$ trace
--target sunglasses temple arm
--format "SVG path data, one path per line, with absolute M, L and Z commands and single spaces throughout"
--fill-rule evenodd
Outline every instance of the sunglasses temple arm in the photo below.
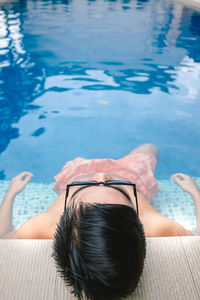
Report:
M 64 210 L 66 210 L 66 204 L 69 191 L 69 187 L 67 185 L 65 199 Z
M 137 197 L 137 193 L 135 185 L 134 187 L 134 194 L 136 201 L 136 207 L 137 215 L 139 216 L 138 202 Z

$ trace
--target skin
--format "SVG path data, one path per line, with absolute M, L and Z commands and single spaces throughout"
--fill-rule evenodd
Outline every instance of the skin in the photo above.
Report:
M 0 220 L 3 221 L 0 225 L 0 234 L 1 238 L 53 239 L 54 233 L 64 208 L 65 192 L 61 194 L 51 206 L 44 212 L 32 218 L 23 224 L 17 231 L 13 231 L 12 222 L 12 206 L 15 196 L 24 189 L 28 182 L 32 179 L 33 175 L 29 172 L 24 172 L 13 178 L 0 208 Z M 172 236 L 193 235 L 193 233 L 187 230 L 177 223 L 159 214 L 143 196 L 137 191 L 139 207 L 139 218 L 144 227 L 145 235 L 149 237 Z M 114 189 L 103 186 L 92 186 L 80 191 L 72 199 L 72 195 L 79 187 L 70 188 L 67 205 L 69 206 L 71 201 L 78 201 L 80 200 L 89 203 L 98 203 L 121 204 L 129 206 L 134 209 L 136 206 L 135 198 L 131 187 L 127 186 L 123 187 L 126 192 L 132 200 L 132 203 L 120 192 Z M 190 194 L 193 198 L 195 203 L 197 220 L 198 231 L 200 231 L 200 192 L 196 184 L 192 178 L 182 173 L 177 173 L 172 176 L 174 183 L 178 184 L 182 189 Z M 111 173 L 97 172 L 89 174 L 85 176 L 78 177 L 73 181 L 90 180 L 98 181 L 117 180 L 126 180 L 126 179 Z M 147 146 L 141 150 L 151 151 L 157 157 L 156 147 L 154 148 Z M 137 147 L 134 151 L 138 151 Z
M 200 235 L 200 191 L 194 179 L 187 175 L 182 173 L 177 173 L 171 176 L 173 177 L 174 183 L 175 183 L 180 186 L 183 190 L 191 195 L 194 201 L 196 214 L 197 230 L 197 234 L 199 233 Z
M 14 228 L 12 224 L 12 217 L 13 203 L 15 198 L 17 194 L 23 191 L 26 186 L 31 180 L 33 176 L 33 174 L 29 172 L 22 172 L 11 180 L 9 187 L 0 206 L 0 221 L 1 219 L 0 226 L 0 237 L 8 238 L 11 237 L 14 231 Z

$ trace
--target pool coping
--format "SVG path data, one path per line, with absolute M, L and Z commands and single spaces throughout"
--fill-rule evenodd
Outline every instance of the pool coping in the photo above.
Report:
M 200 236 L 194 237 L 194 236 L 189 237 L 150 238 L 147 238 L 147 255 L 143 275 L 136 290 L 128 299 L 156 300 L 157 299 L 172 300 L 170 299 L 181 300 L 200 299 L 200 284 L 199 280 L 200 276 Z M 38 300 L 75 299 L 71 296 L 69 288 L 66 288 L 63 281 L 57 274 L 52 256 L 52 240 L 0 240 L 0 274 L 1 278 L 0 285 L 0 300 L 28 300 Z

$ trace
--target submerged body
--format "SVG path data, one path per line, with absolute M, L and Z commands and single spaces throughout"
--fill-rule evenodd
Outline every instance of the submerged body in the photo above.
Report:
M 54 189 L 60 194 L 54 203 L 44 212 L 32 218 L 22 225 L 17 231 L 1 234 L 3 237 L 39 239 L 53 239 L 57 225 L 64 210 L 65 190 L 66 184 L 72 181 L 77 181 L 94 180 L 98 181 L 117 180 L 130 180 L 130 168 L 133 168 L 135 163 L 135 169 L 139 169 L 135 173 L 134 170 L 131 175 L 136 182 L 139 208 L 139 218 L 144 228 L 145 236 L 148 237 L 171 236 L 188 235 L 192 235 L 192 233 L 184 228 L 179 224 L 161 215 L 154 209 L 150 203 L 156 192 L 157 188 L 156 181 L 153 174 L 157 161 L 157 149 L 154 145 L 148 144 L 144 144 L 135 149 L 128 155 L 124 158 L 121 159 L 121 162 L 125 161 L 126 170 L 119 171 L 119 163 L 113 170 L 109 169 L 107 163 L 107 173 L 103 170 L 92 172 L 95 168 L 86 166 L 86 168 L 80 167 L 78 173 L 76 168 L 72 167 L 70 176 L 64 175 L 68 169 L 65 166 L 59 175 L 55 184 Z M 130 205 L 126 198 L 117 191 L 101 186 L 96 187 L 91 187 L 84 191 L 79 192 L 78 200 L 90 203 L 101 203 Z M 137 164 L 134 161 L 131 166 L 131 159 L 141 153 L 146 157 L 146 162 L 143 161 L 142 166 Z M 25 188 L 25 185 L 33 178 L 31 173 L 24 174 L 25 179 L 18 179 Z M 126 191 L 130 196 L 135 207 L 135 198 L 131 191 L 129 186 L 125 187 Z M 180 183 L 178 176 L 174 175 L 174 179 L 176 183 Z M 16 195 L 8 190 L 8 194 L 12 198 Z M 69 199 L 74 191 L 73 189 L 72 189 Z M 84 161 L 82 165 L 88 165 Z M 112 165 L 114 160 L 110 160 Z M 126 177 L 121 176 L 125 173 Z

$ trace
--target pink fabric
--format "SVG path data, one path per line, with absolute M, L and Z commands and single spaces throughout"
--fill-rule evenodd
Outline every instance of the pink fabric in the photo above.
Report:
M 54 177 L 56 181 L 53 188 L 56 193 L 59 194 L 63 192 L 66 188 L 66 185 L 74 180 L 76 177 L 86 175 L 95 172 L 111 172 L 135 183 L 138 191 L 149 201 L 154 197 L 158 189 L 156 180 L 154 177 L 153 173 L 157 162 L 155 157 L 152 154 L 144 152 L 133 152 L 122 158 L 118 160 L 108 159 L 110 158 L 102 159 L 86 159 L 79 157 L 73 160 L 66 163 L 59 174 Z

